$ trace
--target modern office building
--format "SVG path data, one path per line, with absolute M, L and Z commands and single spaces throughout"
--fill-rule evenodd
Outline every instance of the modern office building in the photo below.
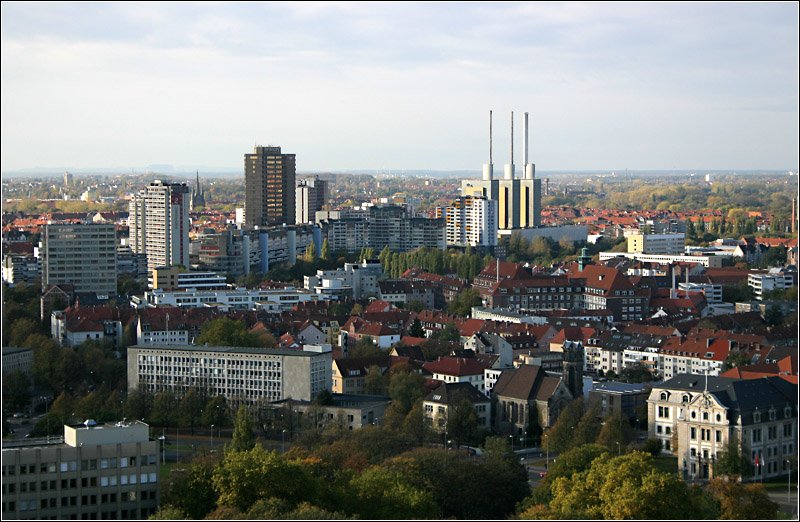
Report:
M 149 426 L 141 421 L 100 424 L 88 419 L 84 424 L 64 426 L 64 437 L 56 439 L 24 439 L 19 441 L 3 442 L 2 455 L 2 519 L 146 519 L 156 511 L 159 503 L 158 495 L 159 443 L 149 438 Z
M 497 202 L 482 196 L 462 196 L 453 201 L 449 207 L 437 208 L 437 217 L 445 218 L 447 246 L 461 246 L 488 247 L 497 245 Z
M 315 177 L 311 178 L 301 179 L 298 183 L 296 189 L 296 203 L 295 208 L 297 224 L 315 223 L 316 212 L 322 209 L 327 202 L 328 194 L 328 182 Z
M 72 284 L 75 292 L 94 292 L 99 294 L 116 295 L 117 281 L 116 237 L 115 226 L 111 224 L 46 224 L 42 233 L 40 253 L 42 266 L 42 290 L 52 285 Z
M 2 374 L 4 375 L 13 373 L 18 371 L 31 376 L 33 360 L 33 350 L 29 348 L 11 347 L 4 346 L 2 349 Z
M 175 306 L 183 308 L 190 308 L 213 307 L 225 311 L 233 309 L 242 310 L 256 310 L 261 309 L 274 312 L 289 311 L 297 304 L 311 301 L 324 300 L 330 298 L 304 289 L 287 286 L 283 288 L 259 289 L 235 288 L 220 290 L 201 290 L 189 289 L 174 291 L 165 291 L 161 289 L 155 289 L 145 292 L 143 299 L 135 295 L 130 302 L 137 307 L 152 307 Z
M 526 229 L 541 226 L 541 180 L 535 177 L 535 164 L 528 162 L 528 113 L 524 113 L 523 138 L 523 174 L 521 178 L 516 177 L 514 161 L 513 111 L 511 117 L 511 148 L 510 163 L 505 165 L 503 179 L 495 179 L 493 171 L 492 128 L 492 114 L 490 110 L 489 163 L 483 165 L 483 178 L 479 180 L 462 180 L 461 196 L 481 196 L 497 202 L 498 214 L 498 230 Z
M 225 277 L 213 272 L 189 271 L 181 267 L 174 266 L 172 267 L 158 267 L 152 270 L 148 283 L 148 287 L 152 289 L 160 289 L 168 291 L 194 289 L 197 290 L 224 290 L 228 288 L 227 282 Z
M 158 267 L 177 265 L 189 266 L 189 214 L 190 194 L 189 187 L 185 184 L 172 183 L 156 180 L 133 197 L 129 205 L 129 242 L 133 254 L 145 254 L 149 272 Z
M 296 160 L 294 154 L 282 154 L 280 147 L 266 146 L 255 146 L 253 154 L 245 154 L 244 165 L 246 190 L 245 209 L 245 227 L 249 228 L 275 225 L 292 224 L 296 221 L 295 210 Z
M 257 403 L 291 399 L 312 401 L 323 390 L 331 391 L 332 382 L 332 354 L 330 345 L 305 345 L 302 350 L 233 347 L 161 346 L 136 346 L 127 349 L 128 390 L 144 390 L 154 393 L 170 389 L 180 396 L 191 387 L 201 389 L 211 395 L 223 395 L 230 403 L 252 405 Z

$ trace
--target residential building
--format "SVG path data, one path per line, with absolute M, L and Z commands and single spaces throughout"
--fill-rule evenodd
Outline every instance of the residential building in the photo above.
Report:
M 435 361 L 427 362 L 423 364 L 423 369 L 431 374 L 433 379 L 446 383 L 467 383 L 473 386 L 482 394 L 485 390 L 484 370 L 491 366 L 475 358 L 455 357 L 440 357 Z
M 779 268 L 772 268 L 766 273 L 749 273 L 747 282 L 749 287 L 753 289 L 755 299 L 759 301 L 764 300 L 764 293 L 775 290 L 784 290 L 794 286 L 794 279 L 792 275 Z
M 40 253 L 42 268 L 42 286 L 43 290 L 51 285 L 72 284 L 75 292 L 92 292 L 115 295 L 117 287 L 116 234 L 114 224 L 46 224 L 42 233 Z
M 365 260 L 358 263 L 345 263 L 344 267 L 333 270 L 318 270 L 316 276 L 304 276 L 304 288 L 319 295 L 324 295 L 342 297 L 351 297 L 357 300 L 369 297 L 377 297 L 379 293 L 378 283 L 384 276 L 382 266 L 378 260 Z
M 217 273 L 225 274 L 232 277 L 250 274 L 251 267 L 259 265 L 261 258 L 257 236 L 253 238 L 247 231 L 228 229 L 221 232 L 200 235 L 197 240 L 192 242 L 190 247 L 193 260 L 195 248 L 196 250 L 197 267 Z M 192 261 L 193 269 L 195 263 Z
M 328 198 L 328 181 L 320 180 L 317 175 L 312 178 L 301 179 L 297 184 L 296 189 L 296 201 L 295 208 L 296 216 L 295 223 L 299 224 L 314 223 L 316 219 L 316 212 L 322 209 L 326 203 Z
M 295 223 L 296 154 L 283 154 L 280 147 L 268 146 L 255 146 L 253 154 L 245 154 L 244 163 L 246 195 L 245 202 L 245 227 L 249 229 L 266 226 L 276 226 Z
M 685 237 L 685 233 L 661 234 L 645 234 L 637 232 L 632 234 L 626 234 L 628 249 L 628 253 L 661 254 L 662 255 L 681 255 L 684 253 Z
M 161 289 L 165 291 L 184 290 L 192 289 L 199 290 L 223 290 L 228 288 L 227 282 L 225 277 L 212 272 L 192 271 L 187 271 L 186 268 L 179 266 L 173 266 L 169 267 L 158 267 L 153 269 L 147 286 L 152 289 Z
M 334 358 L 332 365 L 332 392 L 337 394 L 362 395 L 366 393 L 365 388 L 365 379 L 371 368 L 377 368 L 382 375 L 396 362 L 388 355 L 381 355 L 372 357 L 356 357 Z
M 135 318 L 135 311 L 129 308 L 102 306 L 81 306 L 77 304 L 60 311 L 56 310 L 51 313 L 51 335 L 61 346 L 72 347 L 77 346 L 88 340 L 103 341 L 110 341 L 112 345 L 118 348 L 123 346 L 124 342 L 123 334 L 126 326 L 132 325 Z
M 222 395 L 230 402 L 251 405 L 265 401 L 271 402 L 290 398 L 311 401 L 322 391 L 331 389 L 331 371 L 332 357 L 330 346 L 304 346 L 303 350 L 272 349 L 239 347 L 153 346 L 136 346 L 128 347 L 127 354 L 128 391 L 139 389 L 153 393 L 169 389 L 180 396 L 190 388 L 199 388 L 212 395 Z
M 443 218 L 432 219 L 421 217 L 414 217 L 407 207 L 398 205 L 378 205 L 369 207 L 368 222 L 368 244 L 377 253 L 387 246 L 390 251 L 403 252 L 423 247 L 446 249 L 446 237 L 445 222 Z
M 411 281 L 401 279 L 385 280 L 378 282 L 379 292 L 378 298 L 399 306 L 404 306 L 415 301 L 422 303 L 423 309 L 433 309 L 435 302 L 434 292 L 430 285 L 419 281 Z
M 25 255 L 19 254 L 4 254 L 2 264 L 2 279 L 12 287 L 16 284 L 25 283 L 29 284 L 39 282 L 42 276 L 41 260 L 32 254 Z
M 52 440 L 38 439 L 3 442 L 2 477 L 2 519 L 134 519 L 145 520 L 156 512 L 159 505 L 159 442 L 149 438 L 149 426 L 141 421 L 98 424 L 88 419 L 84 424 L 64 426 L 64 437 Z
M 482 196 L 462 196 L 453 201 L 450 206 L 437 208 L 436 218 L 445 218 L 446 228 L 447 245 L 464 247 L 468 246 L 479 247 L 492 247 L 497 245 L 497 202 Z
M 678 470 L 687 479 L 706 480 L 715 477 L 714 464 L 721 451 L 726 450 L 729 442 L 733 441 L 745 458 L 755 465 L 754 475 L 745 479 L 765 480 L 787 473 L 797 457 L 797 417 L 798 413 L 797 385 L 778 377 L 744 380 L 687 374 L 682 374 L 662 383 L 654 384 L 648 400 L 648 435 L 661 441 L 664 450 L 678 456 Z
M 477 428 L 489 431 L 491 424 L 491 399 L 480 392 L 473 386 L 465 382 L 458 382 L 444 383 L 429 393 L 423 401 L 423 408 L 424 422 L 435 431 L 439 433 L 446 433 L 448 429 L 448 422 L 449 418 L 459 402 L 465 399 L 471 403 L 477 418 Z
M 129 240 L 131 251 L 135 254 L 145 254 L 147 261 L 148 272 L 157 267 L 177 265 L 190 267 L 189 252 L 189 202 L 190 194 L 189 187 L 184 183 L 170 183 L 157 180 L 133 196 L 129 205 Z

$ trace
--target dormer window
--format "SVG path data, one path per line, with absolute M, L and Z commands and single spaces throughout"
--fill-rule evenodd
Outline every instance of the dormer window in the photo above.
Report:
M 761 414 L 759 411 L 755 411 L 753 414 L 754 423 L 760 423 L 761 421 Z
M 787 419 L 791 418 L 792 414 L 791 408 L 790 406 L 786 406 L 784 410 L 784 417 Z
M 774 408 L 771 408 L 769 411 L 769 419 L 772 421 L 776 420 L 776 416 L 777 416 L 776 412 Z
M 670 395 L 666 392 L 662 392 L 660 395 L 660 400 L 664 401 L 668 400 L 669 396 Z
M 682 402 L 685 403 L 689 403 L 691 399 L 691 396 L 688 394 L 684 394 L 682 397 Z

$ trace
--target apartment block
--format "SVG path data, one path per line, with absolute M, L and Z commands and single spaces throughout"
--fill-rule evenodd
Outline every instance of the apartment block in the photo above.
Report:
M 464 196 L 456 199 L 450 206 L 437 209 L 437 217 L 445 217 L 446 225 L 447 246 L 497 246 L 497 201 L 478 196 Z
M 111 224 L 46 224 L 42 233 L 40 253 L 42 266 L 42 286 L 43 290 L 52 285 L 72 284 L 75 292 L 94 292 L 99 294 L 116 295 L 117 282 L 116 237 L 115 226 Z
M 157 267 L 177 265 L 189 266 L 189 222 L 190 188 L 184 183 L 172 183 L 156 180 L 133 197 L 129 205 L 129 215 L 128 222 L 130 233 L 129 239 L 131 250 L 134 254 L 145 254 L 147 261 L 148 272 Z
M 291 224 L 295 223 L 296 158 L 294 154 L 283 154 L 280 147 L 270 146 L 255 146 L 253 154 L 244 154 L 244 165 L 246 192 L 244 217 L 246 228 Z

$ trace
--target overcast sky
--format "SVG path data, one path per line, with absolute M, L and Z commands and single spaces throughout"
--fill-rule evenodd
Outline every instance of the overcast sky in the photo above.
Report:
M 139 168 L 153 164 L 238 169 L 254 144 L 277 145 L 297 156 L 298 170 L 389 169 L 477 170 L 488 161 L 488 110 L 494 109 L 495 167 L 509 161 L 509 112 L 515 110 L 516 165 L 521 165 L 522 112 L 531 113 L 531 155 L 539 170 L 690 169 L 797 169 L 798 161 L 798 3 L 443 3 L 201 3 L 2 3 L 2 171 L 36 167 Z

